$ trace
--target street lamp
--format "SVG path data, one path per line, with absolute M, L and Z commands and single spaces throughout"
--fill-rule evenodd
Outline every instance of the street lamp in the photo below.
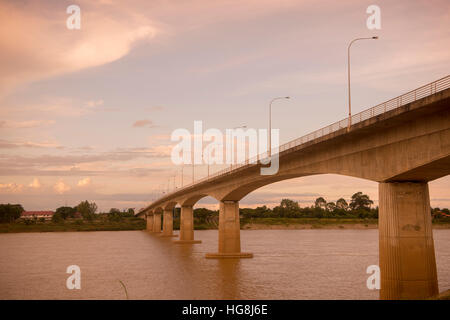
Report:
M 269 106 L 269 128 L 268 135 L 269 153 L 269 157 L 271 157 L 271 125 L 272 103 L 277 100 L 282 99 L 290 99 L 290 97 L 288 96 L 284 97 L 277 97 L 271 100 Z
M 237 153 L 236 146 L 234 143 L 234 137 L 232 137 L 233 141 L 232 142 L 233 147 L 234 145 L 232 156 L 233 156 L 231 160 L 230 166 L 230 170 L 232 170 L 232 165 L 234 161 L 235 155 L 235 153 L 234 155 L 235 149 Z M 248 127 L 245 125 L 241 125 L 243 126 L 238 126 L 233 128 L 233 130 L 238 129 L 244 129 Z
M 195 157 L 194 153 L 196 151 L 191 152 L 192 168 L 192 184 L 194 184 L 195 180 L 195 167 L 194 160 L 195 162 Z M 192 134 L 191 137 L 193 137 Z M 195 143 L 194 146 L 195 147 Z M 195 148 L 193 149 L 195 150 Z
M 175 192 L 177 188 L 176 185 L 176 172 L 175 172 L 173 177 L 174 179 L 174 190 Z
M 210 165 L 209 162 L 209 154 L 208 152 L 207 168 L 207 177 L 209 178 Z M 202 152 L 201 156 L 202 160 L 202 164 L 204 161 L 204 149 L 202 145 Z M 202 134 L 202 142 L 203 140 L 203 132 Z
M 350 48 L 352 44 L 356 41 L 361 40 L 373 40 L 378 39 L 378 36 L 374 36 L 372 37 L 357 38 L 353 40 L 352 40 L 348 46 L 348 92 L 349 108 L 349 112 L 348 129 L 346 130 L 350 130 L 351 124 L 351 95 L 350 76 Z
M 183 182 L 184 176 L 184 171 L 183 173 L 184 169 L 183 171 L 184 167 L 184 163 L 182 163 L 181 168 L 181 187 L 183 187 L 184 183 L 183 185 L 184 180 Z

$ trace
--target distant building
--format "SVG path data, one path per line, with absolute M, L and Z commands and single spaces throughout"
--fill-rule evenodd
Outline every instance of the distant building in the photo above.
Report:
M 38 219 L 43 218 L 47 220 L 51 220 L 54 214 L 54 212 L 52 211 L 25 211 L 21 214 L 21 218 L 26 219 L 34 219 L 34 218 Z

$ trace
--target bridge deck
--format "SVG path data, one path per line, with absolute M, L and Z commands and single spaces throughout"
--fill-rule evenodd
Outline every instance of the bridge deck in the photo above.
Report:
M 292 153 L 339 136 L 347 136 L 350 138 L 353 132 L 363 129 L 381 121 L 389 119 L 405 112 L 411 111 L 409 107 L 411 103 L 417 101 L 431 97 L 439 93 L 450 90 L 450 75 L 449 75 L 392 99 L 365 110 L 352 116 L 350 130 L 347 129 L 349 117 L 301 137 L 293 140 L 280 146 L 277 151 L 280 160 Z M 149 206 L 138 213 L 145 211 L 148 207 L 163 203 L 201 185 L 215 183 L 231 175 L 238 174 L 244 170 L 249 170 L 251 166 L 257 169 L 262 165 L 257 161 L 266 158 L 268 154 L 261 154 L 256 157 L 248 159 L 244 162 L 219 171 L 173 191 L 156 200 Z

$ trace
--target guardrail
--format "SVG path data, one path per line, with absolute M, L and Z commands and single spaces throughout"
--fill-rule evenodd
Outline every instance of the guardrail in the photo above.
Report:
M 351 116 L 351 124 L 353 125 L 379 115 L 395 109 L 412 102 L 426 97 L 449 88 L 450 88 L 450 75 L 434 81 L 402 95 L 382 103 Z M 293 140 L 282 145 L 278 148 L 280 153 L 326 135 L 347 127 L 349 118 L 344 119 L 322 128 L 301 137 Z M 167 197 L 174 193 L 191 188 L 195 185 L 235 171 L 249 164 L 256 164 L 259 159 L 263 159 L 267 157 L 267 153 L 263 153 L 249 159 L 247 159 L 243 162 L 224 169 L 184 186 L 165 195 L 156 201 Z

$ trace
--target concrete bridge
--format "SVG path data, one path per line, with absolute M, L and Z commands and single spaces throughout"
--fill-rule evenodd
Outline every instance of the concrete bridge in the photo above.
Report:
M 147 229 L 154 232 L 161 232 L 161 215 L 163 215 L 162 236 L 173 236 L 173 208 L 177 205 L 181 206 L 181 215 L 179 239 L 176 243 L 199 243 L 194 238 L 193 206 L 203 197 L 210 196 L 220 202 L 218 240 L 218 252 L 207 254 L 206 258 L 252 258 L 252 253 L 241 252 L 239 212 L 239 201 L 254 190 L 269 184 L 288 179 L 317 174 L 338 174 L 371 180 L 379 183 L 379 261 L 381 273 L 380 299 L 422 299 L 438 294 L 438 286 L 431 218 L 428 182 L 450 174 L 450 75 L 352 116 L 351 127 L 347 130 L 348 118 L 281 146 L 279 150 L 280 169 L 276 175 L 260 175 L 261 164 L 247 161 L 231 169 L 227 169 L 183 187 L 163 196 L 137 214 L 147 219 Z

